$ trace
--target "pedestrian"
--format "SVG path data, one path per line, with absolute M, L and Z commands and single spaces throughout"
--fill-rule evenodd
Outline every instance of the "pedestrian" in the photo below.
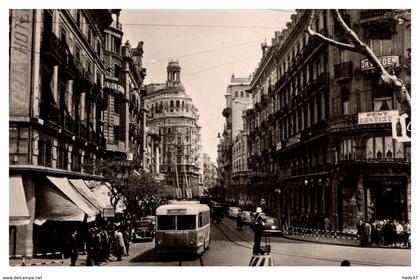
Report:
M 95 228 L 93 242 L 93 248 L 92 253 L 93 251 L 92 257 L 94 261 L 94 265 L 100 265 L 102 249 L 101 238 L 101 232 L 99 228 Z
M 363 221 L 364 220 L 360 219 L 358 224 L 357 227 L 357 232 L 358 246 L 361 247 L 363 246 L 362 238 L 363 228 Z
M 411 226 L 409 222 L 406 222 L 404 226 L 404 246 L 412 247 L 411 246 L 410 242 L 411 238 Z
M 101 233 L 101 261 L 105 262 L 109 261 L 109 239 L 108 234 L 105 228 L 102 228 Z
M 378 246 L 382 246 L 383 244 L 383 228 L 384 224 L 383 220 L 379 220 L 381 221 L 377 221 L 376 226 L 376 239 L 375 237 L 376 245 Z
M 129 256 L 129 252 L 130 238 L 129 229 L 127 225 L 125 225 L 122 232 L 123 236 L 124 243 L 126 250 L 125 256 Z
M 121 261 L 123 255 L 126 255 L 126 249 L 125 247 L 123 235 L 121 231 L 122 230 L 119 226 L 115 232 L 115 252 L 117 257 L 117 261 Z
M 70 244 L 71 262 L 70 266 L 75 266 L 76 264 L 77 258 L 78 260 L 79 246 L 77 236 L 77 230 L 76 231 L 75 229 L 71 235 Z
M 86 239 L 86 254 L 87 252 L 86 266 L 92 266 L 93 264 L 93 258 L 94 252 L 93 245 L 93 241 L 95 233 L 95 226 L 93 225 L 92 227 L 88 229 Z
M 243 225 L 243 221 L 240 213 L 238 213 L 236 219 L 237 230 L 242 230 Z
M 264 226 L 265 224 L 261 215 L 262 211 L 263 210 L 259 207 L 257 207 L 256 212 L 256 214 L 252 229 L 254 230 L 254 239 L 253 254 L 255 254 L 256 255 L 261 253 L 261 246 L 260 248 L 262 236 L 264 230 Z
M 346 260 L 344 260 L 341 262 L 341 266 L 351 266 L 351 265 L 350 261 Z
M 398 221 L 396 221 L 396 245 L 397 247 L 401 247 L 402 246 L 404 230 L 403 225 Z

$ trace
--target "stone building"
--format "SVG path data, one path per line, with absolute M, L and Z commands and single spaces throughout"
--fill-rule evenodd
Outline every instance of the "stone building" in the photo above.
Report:
M 105 157 L 106 143 L 102 119 L 102 115 L 107 105 L 103 88 L 105 68 L 103 62 L 102 48 L 104 40 L 104 30 L 112 23 L 112 10 L 10 10 L 11 23 L 10 28 L 10 74 L 9 111 L 9 154 L 10 194 L 9 253 L 13 255 L 17 254 L 30 255 L 35 252 L 57 250 L 64 240 L 57 240 L 57 236 L 65 237 L 76 224 L 94 220 L 99 211 L 94 205 L 75 193 L 75 189 L 68 179 L 101 179 L 94 163 Z M 88 161 L 93 164 L 85 165 Z
M 267 208 L 276 208 L 284 223 L 298 226 L 319 227 L 326 216 L 330 219 L 332 228 L 343 230 L 354 230 L 359 219 L 394 219 L 411 221 L 411 142 L 399 142 L 392 138 L 392 123 L 372 118 L 366 121 L 370 113 L 387 114 L 403 113 L 394 92 L 378 84 L 378 76 L 365 57 L 359 54 L 341 50 L 309 37 L 305 31 L 309 21 L 308 11 L 298 10 L 282 32 L 276 32 L 271 46 L 268 46 L 254 75 L 251 83 L 254 105 L 245 115 L 249 149 L 248 167 L 253 171 L 252 183 L 255 193 L 267 201 Z M 343 18 L 349 25 L 376 53 L 384 67 L 397 76 L 410 88 L 410 27 L 406 24 L 398 24 L 390 10 L 341 10 Z M 320 33 L 339 40 L 343 39 L 343 31 L 335 22 L 329 10 L 317 11 L 313 28 Z
M 92 192 L 94 185 L 108 190 L 109 186 L 104 184 L 101 169 L 105 160 L 132 160 L 138 169 L 149 169 L 144 163 L 147 135 L 145 131 L 145 111 L 143 107 L 141 88 L 146 71 L 142 66 L 143 42 L 133 49 L 128 42 L 122 46 L 122 26 L 119 20 L 119 10 L 11 10 L 9 121 L 9 183 L 10 193 L 9 255 L 60 252 L 68 241 L 70 232 L 75 229 L 84 230 L 95 220 L 105 217 L 105 210 L 119 211 L 123 209 L 113 209 L 109 201 L 98 199 L 99 194 Z
M 236 77 L 232 75 L 230 83 L 227 87 L 227 90 L 225 96 L 226 102 L 226 106 L 223 111 L 222 114 L 226 119 L 222 136 L 223 136 L 222 154 L 224 158 L 223 163 L 225 188 L 229 199 L 234 199 L 239 200 L 243 188 L 247 178 L 247 170 L 245 162 L 246 152 L 245 153 L 246 144 L 243 143 L 243 112 L 252 106 L 252 97 L 249 91 L 250 77 L 244 78 Z
M 191 96 L 187 94 L 184 87 L 181 82 L 181 68 L 178 62 L 172 61 L 167 65 L 167 81 L 163 84 L 151 84 L 146 86 L 145 104 L 148 111 L 147 126 L 151 126 L 156 127 L 161 138 L 159 162 L 160 164 L 160 172 L 164 174 L 167 185 L 174 186 L 174 196 L 186 198 L 198 197 L 202 192 L 200 188 L 201 144 L 201 136 L 200 132 L 201 128 L 198 123 L 198 111 L 193 102 Z

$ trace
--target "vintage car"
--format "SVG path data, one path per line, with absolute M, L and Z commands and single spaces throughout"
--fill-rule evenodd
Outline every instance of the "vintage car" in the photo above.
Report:
M 143 218 L 134 224 L 132 235 L 132 240 L 135 241 L 141 241 L 145 240 L 148 241 L 152 241 L 155 235 L 155 224 L 153 219 L 147 218 Z
M 244 224 L 249 224 L 247 225 L 251 224 L 252 220 L 252 213 L 249 211 L 242 211 L 241 216 L 242 220 Z
M 279 220 L 275 217 L 271 217 L 267 216 L 265 217 L 264 218 L 264 233 L 262 234 L 267 235 L 280 236 L 281 234 L 281 228 Z
M 242 212 L 240 207 L 229 207 L 228 212 L 228 216 L 231 218 L 235 218 L 239 215 L 237 214 L 241 214 L 241 212 Z

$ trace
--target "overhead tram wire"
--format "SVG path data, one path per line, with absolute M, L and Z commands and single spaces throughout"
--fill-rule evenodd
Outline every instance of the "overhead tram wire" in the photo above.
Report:
M 209 53 L 214 51 L 232 48 L 241 46 L 250 45 L 256 43 L 261 42 L 259 39 L 258 41 L 254 41 L 246 42 L 238 44 L 227 46 L 211 49 L 200 51 L 199 51 L 192 53 L 178 56 L 165 58 L 163 59 L 154 60 L 142 63 L 145 65 L 154 63 L 159 62 L 166 61 L 170 59 L 175 59 L 187 57 L 201 54 L 205 53 Z
M 175 27 L 173 28 L 181 27 L 202 28 L 223 28 L 244 29 L 270 29 L 277 28 L 280 26 L 275 25 L 271 26 L 267 25 L 266 26 L 262 25 L 261 26 L 253 25 L 248 25 L 250 26 L 244 25 L 215 25 L 193 24 L 169 24 L 149 23 L 122 23 L 123 27 L 124 25 L 131 26 L 138 26 L 159 27 Z M 26 20 L 20 20 L 20 23 L 28 22 Z M 42 23 L 42 21 L 33 21 L 38 23 Z M 91 23 L 80 23 L 89 25 Z M 55 21 L 51 22 L 54 23 L 58 23 Z
M 203 72 L 217 68 L 225 66 L 231 64 L 241 61 L 253 58 L 260 57 L 259 55 L 252 55 L 254 56 L 250 56 L 243 58 L 239 59 L 225 63 L 221 64 L 206 68 L 193 72 L 182 75 L 185 77 L 190 76 Z

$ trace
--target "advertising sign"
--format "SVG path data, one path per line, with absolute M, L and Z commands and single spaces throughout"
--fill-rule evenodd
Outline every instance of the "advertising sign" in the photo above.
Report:
M 385 67 L 399 64 L 399 57 L 397 56 L 381 56 L 379 57 L 378 57 L 380 64 Z M 360 62 L 360 67 L 361 71 L 364 71 L 374 69 L 374 67 L 370 61 L 368 60 L 370 59 L 362 59 Z
M 28 100 L 30 95 L 31 87 L 31 83 L 32 43 L 33 40 L 32 35 L 32 24 L 33 10 L 25 9 L 20 9 L 18 10 L 12 10 L 10 30 L 10 96 L 10 115 L 19 116 L 25 116 L 29 114 L 29 104 Z
M 388 123 L 392 123 L 392 119 L 398 117 L 399 113 L 399 112 L 395 110 L 393 111 L 388 111 L 368 112 L 358 113 L 358 124 L 369 124 Z

